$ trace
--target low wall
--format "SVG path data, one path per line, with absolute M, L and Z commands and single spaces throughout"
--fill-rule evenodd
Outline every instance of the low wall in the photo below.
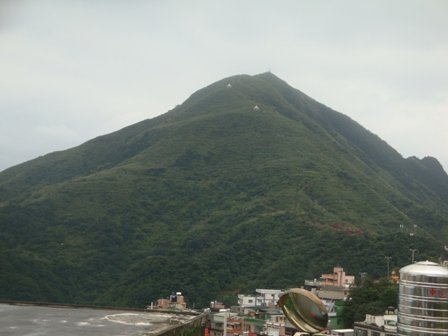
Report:
M 207 319 L 207 314 L 204 313 L 181 325 L 171 327 L 160 332 L 161 333 L 151 334 L 153 336 L 200 336 L 204 335 L 204 329 Z

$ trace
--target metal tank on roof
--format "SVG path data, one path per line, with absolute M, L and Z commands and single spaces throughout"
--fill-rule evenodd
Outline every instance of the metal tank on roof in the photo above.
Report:
M 400 268 L 399 296 L 398 319 L 398 335 L 405 336 L 429 336 L 448 335 L 448 269 L 436 263 L 427 261 L 423 261 Z

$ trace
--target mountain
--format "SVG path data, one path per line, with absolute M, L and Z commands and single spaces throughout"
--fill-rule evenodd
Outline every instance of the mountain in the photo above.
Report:
M 448 238 L 448 176 L 435 158 L 404 158 L 384 141 L 348 117 L 317 102 L 269 72 L 254 76 L 240 75 L 224 79 L 194 93 L 182 104 L 162 115 L 91 140 L 75 148 L 49 154 L 0 172 L 0 299 L 33 300 L 110 305 L 143 306 L 174 291 L 183 291 L 190 306 L 200 307 L 215 299 L 230 302 L 236 293 L 269 287 L 283 288 L 302 285 L 304 278 L 314 278 L 340 264 L 350 274 L 367 273 L 372 276 L 384 276 L 386 272 L 385 256 L 391 256 L 391 266 L 397 268 L 410 263 L 410 248 L 418 249 L 417 259 L 438 259 L 443 253 L 443 247 Z

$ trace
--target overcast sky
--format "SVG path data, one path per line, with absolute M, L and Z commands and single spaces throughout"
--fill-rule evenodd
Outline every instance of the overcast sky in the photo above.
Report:
M 386 141 L 404 156 L 435 156 L 448 169 L 448 1 L 423 0 L 263 1 L 229 0 L 225 1 L 115 0 L 0 0 L 0 170 L 53 151 L 71 148 L 99 135 L 109 133 L 136 122 L 162 114 L 183 101 L 193 92 L 224 77 L 245 73 L 252 75 L 270 70 L 291 85 L 330 107 L 347 115 Z

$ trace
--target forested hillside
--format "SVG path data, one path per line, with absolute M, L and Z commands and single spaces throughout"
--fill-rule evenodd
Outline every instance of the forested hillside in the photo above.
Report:
M 384 141 L 349 118 L 315 101 L 270 73 L 255 76 L 240 75 L 224 79 L 196 92 L 182 104 L 157 118 L 146 120 L 105 136 L 101 136 L 69 150 L 52 153 L 0 172 L 0 299 L 35 300 L 112 305 L 141 306 L 177 290 L 184 291 L 189 305 L 204 306 L 211 300 L 228 298 L 240 292 L 269 287 L 283 288 L 301 285 L 305 278 L 313 278 L 339 264 L 351 275 L 366 271 L 373 276 L 383 276 L 386 272 L 385 256 L 392 256 L 391 265 L 398 268 L 410 262 L 409 248 L 418 248 L 418 259 L 438 260 L 448 237 L 448 176 L 435 158 L 404 158 Z

